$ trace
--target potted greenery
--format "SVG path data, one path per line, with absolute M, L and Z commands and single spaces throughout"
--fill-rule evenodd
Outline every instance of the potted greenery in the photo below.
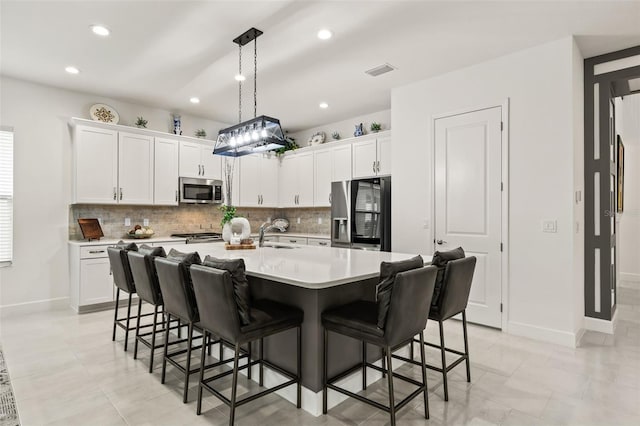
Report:
M 375 133 L 379 132 L 382 128 L 382 126 L 381 124 L 376 122 L 372 122 L 370 128 L 371 131 Z
M 206 138 L 207 135 L 205 130 L 203 129 L 197 129 L 195 132 L 195 136 L 199 138 Z
M 292 150 L 299 148 L 299 146 L 296 142 L 295 139 L 288 136 L 286 136 L 285 141 L 286 141 L 286 145 L 284 147 L 274 150 L 275 153 L 278 157 L 282 155 L 287 151 Z
M 341 137 L 338 131 L 334 131 L 331 136 L 335 140 L 340 140 L 341 138 Z
M 141 116 L 139 117 L 137 117 L 137 119 L 135 123 L 136 126 L 140 128 L 146 128 L 148 121 Z

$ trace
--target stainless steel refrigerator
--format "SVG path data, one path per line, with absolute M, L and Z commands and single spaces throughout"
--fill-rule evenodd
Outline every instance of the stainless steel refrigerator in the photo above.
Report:
M 332 182 L 331 205 L 331 236 L 332 246 L 370 250 L 391 251 L 391 177 L 380 177 L 336 182 Z

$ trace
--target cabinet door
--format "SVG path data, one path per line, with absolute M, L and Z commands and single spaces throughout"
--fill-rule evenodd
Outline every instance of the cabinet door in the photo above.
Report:
M 352 168 L 353 178 L 358 178 L 372 176 L 376 175 L 375 166 L 377 159 L 376 138 L 353 143 L 352 148 Z
M 314 206 L 330 206 L 330 199 L 332 175 L 332 150 L 326 150 L 322 151 L 316 151 L 314 154 Z
M 265 157 L 261 158 L 260 191 L 261 198 L 260 206 L 265 207 L 278 207 L 279 165 L 279 160 L 275 157 Z
M 298 178 L 297 156 L 289 154 L 283 157 L 280 164 L 279 195 L 279 207 L 283 208 L 286 207 L 297 207 L 298 183 L 299 176 Z
M 113 289 L 114 285 L 111 273 L 109 259 L 107 258 L 99 258 L 95 259 L 84 259 L 80 261 L 80 290 L 79 305 L 82 306 L 113 301 Z
M 261 157 L 257 155 L 248 155 L 240 158 L 240 201 L 240 206 L 247 207 L 259 207 L 260 183 L 260 165 Z
M 332 149 L 332 177 L 331 182 L 351 180 L 352 176 L 352 159 L 351 144 L 348 144 Z
M 209 179 L 222 179 L 222 161 L 221 156 L 217 155 L 213 156 L 213 151 L 214 147 L 213 144 L 206 144 L 201 147 L 201 162 L 203 173 L 202 177 Z
M 201 145 L 197 143 L 180 141 L 179 149 L 179 177 L 190 177 L 195 178 L 202 177 L 202 172 L 200 160 L 201 160 Z
M 154 183 L 154 204 L 159 205 L 178 205 L 178 175 L 179 165 L 178 160 L 179 142 L 175 140 L 158 138 L 156 136 L 155 140 Z
M 119 155 L 118 170 L 119 192 L 118 201 L 122 204 L 132 204 L 149 205 L 153 204 L 153 186 L 154 170 L 153 166 L 154 156 L 154 138 L 150 136 L 119 132 Z
M 386 136 L 377 139 L 377 158 L 378 164 L 377 175 L 391 175 L 391 136 Z
M 307 154 L 297 155 L 297 171 L 298 193 L 297 206 L 300 207 L 312 207 L 314 200 L 314 160 L 313 153 L 305 153 Z
M 81 126 L 77 126 L 75 130 L 74 145 L 74 169 L 75 173 L 74 180 L 75 194 L 74 203 L 105 204 L 117 204 L 118 172 L 118 135 L 116 131 Z
M 312 238 L 308 238 L 307 243 L 307 244 L 311 246 L 330 247 L 330 240 L 328 239 Z

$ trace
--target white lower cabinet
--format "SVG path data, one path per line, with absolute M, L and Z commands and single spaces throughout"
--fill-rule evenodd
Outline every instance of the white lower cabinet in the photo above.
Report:
M 311 246 L 331 247 L 330 241 L 329 239 L 315 238 L 308 238 L 307 240 L 307 244 Z
M 279 242 L 281 242 L 302 245 L 307 245 L 307 238 L 301 237 L 280 236 L 279 238 Z

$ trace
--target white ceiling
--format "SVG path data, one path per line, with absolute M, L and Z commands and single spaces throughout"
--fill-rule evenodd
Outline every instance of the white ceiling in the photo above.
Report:
M 238 50 L 231 40 L 252 26 L 265 32 L 258 40 L 258 113 L 280 118 L 285 129 L 295 131 L 389 108 L 391 88 L 574 34 L 585 57 L 640 44 L 640 1 L 533 2 L 517 1 L 488 2 L 372 1 L 72 1 L 0 1 L 0 70 L 2 74 L 64 88 L 103 95 L 231 123 L 237 122 L 238 92 L 233 76 L 237 73 Z M 363 72 L 386 61 L 398 70 L 375 78 Z M 89 24 L 102 23 L 113 31 L 109 38 L 100 38 L 89 32 Z M 316 31 L 324 26 L 331 29 L 335 36 L 325 43 L 316 38 Z M 251 83 L 245 86 L 245 117 L 252 115 Z M 252 45 L 245 46 L 243 69 L 252 69 Z M 64 73 L 64 67 L 73 64 L 82 71 L 75 76 Z M 201 98 L 199 106 L 188 103 L 191 95 Z M 317 108 L 321 100 L 330 103 L 327 110 Z

